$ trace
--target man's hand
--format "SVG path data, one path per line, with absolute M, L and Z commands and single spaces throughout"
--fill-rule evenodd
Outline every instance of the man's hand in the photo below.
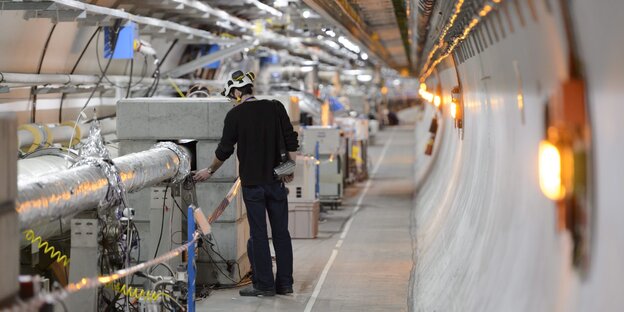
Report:
M 294 174 L 292 174 L 287 176 L 286 176 L 282 178 L 282 182 L 287 183 L 289 183 L 293 181 L 294 179 Z
M 202 182 L 208 180 L 212 175 L 212 174 L 208 168 L 204 168 L 194 173 L 193 178 L 194 181 L 197 182 Z

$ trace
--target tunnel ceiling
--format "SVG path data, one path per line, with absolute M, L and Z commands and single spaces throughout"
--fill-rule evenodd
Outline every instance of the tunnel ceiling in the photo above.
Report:
M 305 3 L 317 11 L 322 11 L 336 21 L 340 23 L 355 37 L 389 66 L 399 70 L 411 68 L 410 47 L 408 33 L 407 8 L 404 0 L 304 0 Z
M 405 2 L 402 0 L 352 0 L 355 7 L 359 10 L 364 21 L 373 32 L 373 36 L 378 37 L 383 46 L 387 49 L 396 65 L 404 68 L 410 66 L 410 61 L 409 48 L 407 36 L 407 27 Z

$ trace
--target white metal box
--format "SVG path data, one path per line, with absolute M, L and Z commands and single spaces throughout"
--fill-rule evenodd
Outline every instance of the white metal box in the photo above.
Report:
M 337 153 L 340 147 L 340 129 L 333 127 L 313 126 L 303 128 L 302 153 L 308 155 L 315 155 L 316 142 L 319 142 L 319 154 L 329 155 Z
M 320 182 L 319 194 L 321 201 L 325 202 L 327 200 L 335 201 L 342 198 L 343 188 L 343 180 L 342 165 L 338 158 L 336 157 L 331 158 L 326 156 L 319 158 L 320 164 L 319 184 Z
M 289 203 L 288 227 L 291 238 L 316 238 L 318 234 L 318 223 L 320 211 L 320 203 L 318 199 L 310 202 L 303 202 Z M 271 229 L 269 220 L 267 219 L 268 236 L 271 237 Z
M 369 119 L 357 118 L 355 124 L 356 125 L 355 130 L 355 139 L 359 141 L 367 141 L 369 138 Z
M 309 156 L 298 155 L 296 161 L 296 165 L 294 179 L 291 183 L 286 184 L 287 189 L 289 190 L 288 197 L 289 203 L 296 202 L 306 202 L 313 201 L 316 196 L 315 192 L 316 176 L 316 161 L 313 157 Z
M 369 119 L 369 137 L 373 137 L 378 133 L 380 129 L 380 125 L 378 120 L 371 119 L 370 121 Z

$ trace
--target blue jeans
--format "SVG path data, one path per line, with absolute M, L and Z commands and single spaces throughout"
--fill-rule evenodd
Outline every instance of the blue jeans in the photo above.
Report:
M 293 283 L 293 255 L 291 239 L 288 229 L 288 211 L 287 192 L 285 187 L 281 181 L 269 184 L 243 187 L 243 198 L 246 204 L 247 216 L 250 228 L 250 238 L 247 245 L 248 256 L 252 267 L 252 281 L 256 289 L 265 290 L 281 289 L 291 287 Z M 272 238 L 276 256 L 277 272 L 274 280 L 271 258 L 268 239 L 266 218 L 267 212 L 272 230 Z

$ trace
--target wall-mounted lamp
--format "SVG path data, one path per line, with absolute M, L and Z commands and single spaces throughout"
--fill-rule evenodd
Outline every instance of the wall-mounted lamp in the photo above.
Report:
M 542 193 L 548 198 L 556 202 L 557 214 L 557 226 L 559 230 L 568 230 L 572 233 L 573 249 L 572 255 L 573 264 L 583 272 L 588 268 L 590 246 L 591 240 L 593 211 L 591 177 L 592 165 L 590 157 L 591 153 L 591 133 L 587 111 L 584 82 L 579 79 L 570 79 L 560 85 L 558 90 L 549 99 L 546 114 L 546 139 L 539 144 L 539 183 Z
M 455 126 L 461 130 L 464 124 L 463 119 L 464 114 L 463 113 L 464 109 L 463 108 L 463 103 L 461 93 L 461 89 L 459 86 L 455 86 L 451 91 L 451 98 L 452 96 L 450 111 L 451 109 L 451 116 L 455 122 Z
M 425 151 L 425 155 L 431 156 L 433 151 L 435 140 L 437 134 L 438 128 L 438 121 L 436 116 L 434 116 L 430 125 L 429 131 L 431 135 L 426 146 Z
M 430 92 L 427 91 L 427 87 L 426 84 L 422 83 L 420 85 L 419 94 L 423 99 L 431 103 L 434 103 L 434 94 Z
M 562 167 L 561 154 L 558 148 L 546 139 L 539 144 L 539 184 L 542 191 L 545 196 L 552 200 L 560 200 L 564 198 L 567 190 L 563 184 L 562 173 Z

